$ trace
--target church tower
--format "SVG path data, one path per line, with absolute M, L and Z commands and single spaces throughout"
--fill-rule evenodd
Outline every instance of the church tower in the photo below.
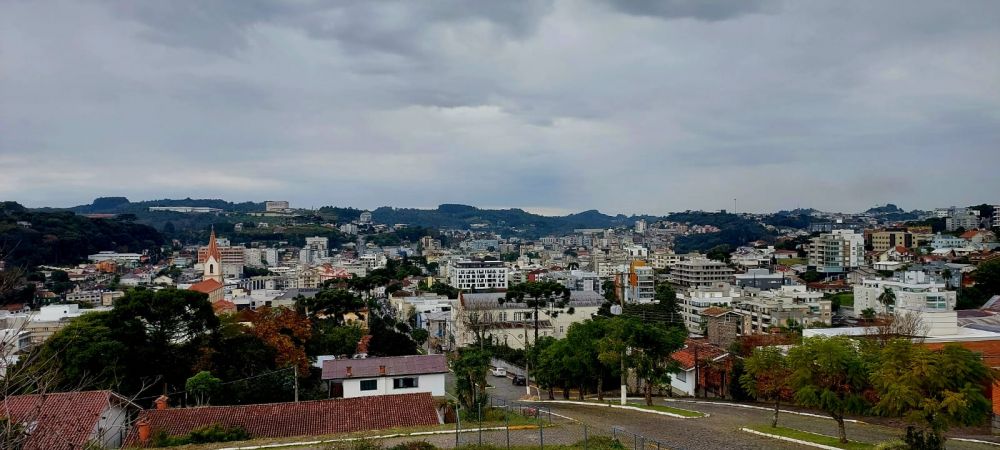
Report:
M 222 265 L 222 257 L 216 241 L 216 237 L 213 226 L 211 233 L 209 244 L 207 250 L 207 255 L 203 267 L 203 281 L 206 280 L 213 279 L 223 284 Z

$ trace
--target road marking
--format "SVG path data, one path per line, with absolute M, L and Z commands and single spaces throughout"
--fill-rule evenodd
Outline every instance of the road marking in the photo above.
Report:
M 632 406 L 628 406 L 588 402 L 560 400 L 547 400 L 543 401 L 538 401 L 538 403 L 545 403 L 566 404 L 588 406 L 607 407 L 630 410 L 647 413 L 657 414 L 675 418 L 686 419 L 707 418 L 711 414 L 698 412 L 704 416 L 700 417 L 690 417 L 672 413 L 661 411 L 653 410 Z
M 950 440 L 966 442 L 977 443 L 989 445 L 994 446 L 1000 446 L 1000 443 L 995 442 L 969 438 L 961 438 L 951 437 L 946 440 Z
M 774 434 L 765 433 L 743 427 L 741 431 L 773 439 L 785 441 L 827 450 L 841 450 L 840 448 L 816 443 L 793 438 L 791 438 Z
M 717 402 L 701 401 L 674 399 L 662 399 L 666 402 L 689 403 L 694 404 L 709 405 L 724 406 L 771 411 L 773 412 L 773 408 L 767 407 L 726 402 Z M 779 411 L 783 413 L 803 416 L 833 420 L 831 417 L 824 415 L 783 409 Z M 844 418 L 844 421 L 847 422 L 867 425 L 868 423 L 860 420 Z

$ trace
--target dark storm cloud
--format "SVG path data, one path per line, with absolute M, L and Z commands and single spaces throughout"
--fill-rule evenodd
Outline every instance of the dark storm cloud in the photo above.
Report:
M 778 0 L 744 0 L 740 1 L 722 0 L 604 0 L 609 4 L 624 13 L 643 16 L 657 17 L 668 19 L 689 18 L 698 20 L 713 21 L 726 20 L 749 14 L 772 12 L 778 7 Z
M 425 206 L 454 202 L 560 210 L 649 211 L 728 208 L 735 196 L 750 211 L 804 206 L 855 211 L 888 201 L 914 208 L 997 201 L 1000 133 L 1000 3 L 909 1 L 628 1 L 588 0 L 468 2 L 455 1 L 231 1 L 0 3 L 0 183 L 0 196 L 40 206 L 82 203 L 97 195 L 126 195 L 132 198 L 225 197 L 239 200 L 283 197 L 303 206 L 327 204 Z

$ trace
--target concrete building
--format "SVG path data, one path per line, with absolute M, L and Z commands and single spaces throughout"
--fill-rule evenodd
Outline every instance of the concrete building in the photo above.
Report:
M 808 266 L 820 273 L 831 274 L 845 273 L 864 265 L 865 259 L 864 236 L 851 230 L 835 230 L 830 233 L 825 233 L 811 239 L 808 250 Z
M 265 212 L 284 212 L 290 209 L 288 201 L 265 201 Z
M 168 212 L 191 213 L 220 213 L 224 211 L 218 208 L 183 206 L 169 206 L 165 207 L 149 207 L 148 210 L 152 212 Z
M 980 228 L 981 220 L 978 210 L 962 208 L 956 208 L 946 219 L 946 231 L 955 231 L 961 228 L 966 230 Z
M 646 231 L 647 227 L 647 223 L 644 219 L 640 219 L 635 222 L 634 229 L 635 233 L 640 234 L 644 234 Z
M 679 290 L 677 294 L 677 298 L 685 324 L 689 331 L 696 333 L 702 333 L 701 325 L 703 312 L 710 307 L 728 307 L 735 301 L 740 301 L 741 290 L 735 289 L 728 283 L 720 282 L 710 286 L 700 286 Z
M 630 263 L 627 268 L 616 275 L 616 286 L 618 298 L 623 299 L 627 303 L 650 303 L 654 301 L 655 293 L 655 270 L 643 261 L 637 260 Z
M 102 251 L 95 254 L 89 255 L 88 260 L 95 263 L 106 261 L 114 261 L 120 263 L 136 264 L 139 263 L 143 255 L 135 253 L 120 253 L 112 251 Z
M 871 234 L 871 244 L 874 251 L 884 252 L 899 246 L 911 249 L 914 245 L 913 235 L 906 231 L 879 231 Z
M 771 273 L 769 269 L 763 268 L 749 269 L 746 273 L 734 275 L 736 286 L 754 288 L 765 290 L 772 289 L 778 289 L 787 282 L 784 273 Z
M 359 224 L 367 225 L 372 223 L 373 219 L 372 213 L 368 211 L 363 211 L 359 216 L 359 221 L 358 219 Z
M 525 342 L 534 343 L 534 327 L 535 323 L 534 310 L 523 303 L 497 301 L 505 295 L 501 293 L 461 293 L 454 317 L 456 346 L 461 347 L 476 343 L 476 336 L 480 335 L 495 342 L 519 349 L 525 348 Z M 539 337 L 551 336 L 558 339 L 563 337 L 571 324 L 589 319 L 594 315 L 605 300 L 599 293 L 591 291 L 571 291 L 570 300 L 563 312 L 555 314 L 549 309 L 542 309 L 537 317 Z M 573 314 L 568 313 L 569 308 L 573 308 Z
M 805 286 L 797 285 L 795 286 L 783 286 L 781 289 L 755 292 L 751 290 L 744 291 L 745 296 L 740 301 L 733 304 L 733 310 L 745 316 L 744 333 L 767 333 L 774 327 L 782 327 L 793 325 L 808 328 L 816 324 L 828 327 L 832 325 L 832 301 L 823 299 L 821 293 L 807 291 Z
M 685 261 L 681 261 L 675 264 L 670 274 L 670 282 L 680 286 L 687 287 L 712 286 L 718 283 L 734 283 L 734 270 L 722 262 L 703 258 L 696 258 Z
M 463 290 L 507 289 L 508 285 L 508 269 L 502 261 L 459 260 L 451 262 L 449 269 L 450 286 Z
M 915 309 L 954 311 L 957 299 L 956 292 L 947 290 L 944 282 L 933 279 L 923 272 L 917 271 L 906 271 L 890 279 L 874 278 L 863 279 L 861 283 L 854 286 L 854 297 L 855 301 L 853 310 L 856 316 L 860 316 L 861 312 L 870 307 L 878 313 L 892 313 L 899 309 L 917 310 Z M 895 303 L 887 306 L 878 299 L 888 288 L 895 294 Z
M 556 281 L 562 284 L 567 288 L 574 291 L 595 291 L 600 293 L 602 281 L 596 272 L 577 270 L 571 270 L 569 271 L 558 271 L 542 273 L 537 275 L 536 279 L 551 280 Z

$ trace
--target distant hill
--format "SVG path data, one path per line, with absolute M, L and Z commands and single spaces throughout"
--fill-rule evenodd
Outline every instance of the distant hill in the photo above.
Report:
M 104 250 L 140 253 L 144 250 L 157 250 L 164 242 L 163 236 L 154 228 L 124 219 L 92 219 L 66 211 L 32 211 L 15 202 L 0 202 L 0 252 L 8 264 L 30 267 L 45 264 L 59 265 L 80 263 L 86 260 L 86 256 Z
M 871 214 L 883 214 L 904 213 L 905 211 L 894 204 L 890 203 L 883 206 L 879 206 L 873 207 L 867 210 L 866 213 Z
M 148 207 L 167 206 L 187 206 L 216 208 L 231 212 L 251 212 L 264 210 L 264 203 L 249 202 L 235 203 L 219 199 L 167 199 L 131 202 L 126 197 L 102 197 L 94 200 L 91 204 L 72 207 L 67 210 L 83 214 L 102 213 L 111 213 L 115 214 L 148 212 Z
M 435 209 L 422 209 L 382 207 L 372 211 L 375 222 L 390 224 L 402 223 L 410 225 L 443 229 L 453 228 L 466 229 L 475 226 L 482 229 L 507 233 L 514 233 L 528 237 L 537 237 L 552 234 L 571 233 L 574 229 L 585 228 L 607 228 L 621 226 L 631 226 L 636 220 L 643 219 L 654 221 L 660 218 L 653 216 L 627 216 L 623 215 L 611 216 L 595 210 L 563 216 L 544 216 L 530 213 L 518 208 L 506 209 L 482 209 L 472 206 L 456 204 L 443 204 Z

